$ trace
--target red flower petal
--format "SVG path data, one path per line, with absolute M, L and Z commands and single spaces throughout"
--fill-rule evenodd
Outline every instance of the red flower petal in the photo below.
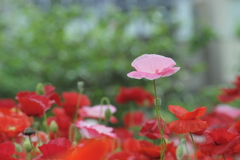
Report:
M 181 119 L 181 118 L 184 114 L 188 112 L 185 108 L 181 107 L 182 106 L 169 105 L 168 107 L 169 111 L 173 113 L 177 118 Z
M 57 138 L 55 139 L 48 142 L 50 143 L 46 144 L 42 145 L 43 146 L 38 147 L 42 153 L 43 153 L 44 157 L 49 157 L 49 158 L 53 156 L 57 156 L 62 153 L 63 153 L 69 149 L 70 149 L 71 145 L 71 143 L 68 139 L 64 138 Z
M 124 87 L 121 87 L 119 92 L 116 98 L 117 103 L 122 104 L 124 104 L 128 102 L 133 102 L 139 105 L 140 106 L 146 105 L 148 106 L 152 106 L 154 102 L 154 99 L 153 95 L 148 92 L 141 87 L 132 87 L 128 88 Z
M 64 99 L 64 102 L 62 104 L 66 113 L 71 117 L 75 114 L 76 110 L 79 97 L 81 97 L 80 100 L 80 107 L 84 106 L 88 106 L 92 104 L 91 103 L 89 99 L 86 95 L 82 94 L 80 95 L 76 92 L 63 92 L 62 95 Z
M 129 112 L 125 114 L 123 118 L 123 122 L 126 127 L 137 126 L 139 126 L 143 124 L 145 118 L 144 116 L 144 112 L 138 111 L 134 111 L 136 112 Z
M 14 154 L 15 152 L 15 146 L 10 142 L 6 142 L 1 144 L 0 145 L 0 155 L 5 155 L 10 156 Z
M 207 123 L 204 121 L 197 119 L 193 119 L 195 120 L 177 120 L 169 124 L 169 127 L 170 131 L 171 131 L 178 134 L 190 132 L 196 132 L 201 130 L 207 127 Z
M 16 102 L 12 99 L 8 98 L 3 98 L 5 99 L 0 99 L 0 108 L 12 108 L 16 106 Z
M 185 113 L 181 119 L 193 119 L 201 117 L 205 114 L 206 110 L 206 107 L 201 107 L 194 110 L 195 111 Z
M 63 160 L 100 160 L 107 159 L 108 155 L 114 150 L 116 146 L 115 144 L 115 140 L 110 138 L 105 138 L 103 139 L 93 139 L 85 140 L 72 150 L 71 150 L 60 159 Z

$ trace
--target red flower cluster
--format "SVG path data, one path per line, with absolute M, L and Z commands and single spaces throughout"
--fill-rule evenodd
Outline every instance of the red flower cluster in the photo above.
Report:
M 240 146 L 239 144 L 240 140 L 240 135 L 236 135 L 224 129 L 218 128 L 220 129 L 215 129 L 211 131 L 207 132 L 206 131 L 207 137 L 206 142 L 200 145 L 200 148 L 201 152 L 207 155 L 220 155 L 231 154 L 239 152 Z
M 139 160 L 147 160 L 158 159 L 160 158 L 160 154 L 163 150 L 162 145 L 157 146 L 149 142 L 144 140 L 128 139 L 122 145 L 122 151 L 115 153 L 110 156 L 109 160 L 117 160 L 115 159 L 124 160 L 128 159 Z M 176 152 L 176 147 L 172 144 L 174 143 L 168 143 L 166 148 L 165 155 L 165 160 L 177 160 L 175 152 Z
M 238 76 L 236 80 L 233 84 L 234 84 L 234 88 L 226 88 L 222 89 L 222 93 L 218 96 L 218 99 L 220 102 L 227 103 L 234 101 L 238 99 L 240 99 L 240 76 Z
M 0 143 L 0 159 L 9 160 L 26 159 L 27 155 L 36 160 L 56 159 L 63 160 L 75 160 L 79 159 L 94 160 L 125 160 L 129 159 L 134 160 L 160 160 L 194 159 L 195 155 L 190 148 L 197 148 L 196 156 L 198 160 L 224 160 L 222 159 L 231 160 L 240 158 L 240 120 L 239 122 L 240 109 L 227 105 L 218 105 L 214 107 L 212 111 L 205 115 L 206 107 L 200 107 L 190 112 L 183 107 L 172 105 L 167 106 L 169 110 L 179 119 L 169 123 L 168 122 L 164 131 L 165 144 L 164 146 L 161 140 L 163 134 L 160 134 L 157 120 L 149 118 L 143 111 L 150 108 L 141 108 L 137 111 L 126 112 L 123 118 L 123 126 L 116 128 L 107 126 L 108 122 L 112 122 L 111 118 L 118 108 L 111 105 L 104 105 L 88 106 L 92 103 L 86 95 L 75 92 L 63 92 L 60 97 L 55 91 L 55 87 L 48 85 L 44 87 L 43 95 L 39 95 L 35 92 L 19 92 L 16 97 L 18 103 L 10 99 L 4 99 L 0 100 Z M 139 105 L 153 105 L 153 96 L 140 87 L 126 88 L 122 87 L 120 92 L 116 97 L 117 102 L 122 104 L 131 101 Z M 43 116 L 48 109 L 52 116 L 47 118 L 47 123 L 50 128 L 41 130 L 46 124 L 37 126 L 39 123 L 38 118 Z M 28 137 L 32 139 L 34 150 L 29 149 L 20 143 L 27 142 Z M 189 156 L 184 152 L 181 153 L 181 148 L 185 140 L 189 147 Z M 180 141 L 175 134 L 181 134 L 186 139 Z M 30 126 L 35 130 L 30 130 L 33 135 L 25 134 Z M 190 132 L 191 138 L 196 139 L 193 144 L 186 132 Z M 134 137 L 139 135 L 144 136 L 144 140 L 139 140 Z M 14 140 L 14 146 L 11 142 L 4 143 L 2 142 Z M 239 80 L 234 84 L 239 87 L 240 83 Z M 79 114 L 78 120 L 74 117 Z M 35 123 L 32 116 L 35 116 Z M 164 154 L 164 158 L 159 157 Z M 164 123 L 161 121 L 161 127 Z M 56 106 L 52 107 L 53 103 Z
M 153 106 L 154 102 L 154 96 L 145 90 L 141 87 L 132 87 L 128 88 L 122 87 L 121 86 L 120 91 L 116 97 L 116 99 L 117 103 L 122 104 L 124 104 L 128 102 L 133 102 L 140 106 Z

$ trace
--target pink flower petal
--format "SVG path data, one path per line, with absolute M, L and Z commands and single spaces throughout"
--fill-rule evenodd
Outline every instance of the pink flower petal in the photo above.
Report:
M 136 71 L 133 71 L 127 74 L 127 76 L 131 78 L 139 79 L 144 78 L 151 80 L 160 78 L 161 76 L 157 74 L 153 74 L 149 73 Z
M 81 110 L 81 116 L 85 117 L 94 118 L 103 118 L 104 120 L 105 116 L 105 113 L 107 109 L 111 109 L 110 110 L 112 114 L 116 112 L 116 107 L 112 105 L 97 105 L 92 107 L 84 106 Z
M 136 59 L 132 62 L 132 66 L 138 71 L 150 73 L 156 73 L 156 71 L 160 72 L 164 69 L 168 67 L 172 67 L 177 64 L 170 58 L 154 54 L 144 54 Z
M 127 74 L 128 77 L 138 79 L 145 78 L 150 80 L 157 79 L 157 78 L 169 76 L 177 72 L 180 68 L 181 67 L 174 67 L 172 66 L 176 65 L 175 61 L 170 58 L 159 55 L 153 54 L 145 54 L 137 58 L 132 62 L 132 66 L 137 70 Z
M 83 121 L 78 121 L 76 124 L 77 127 L 81 129 L 81 133 L 83 137 L 90 138 L 97 138 L 105 136 L 107 136 L 115 138 L 117 137 L 115 133 L 112 133 L 113 129 L 114 128 L 103 126 L 105 125 L 92 125 L 87 123 Z
M 221 113 L 229 116 L 232 118 L 238 118 L 240 115 L 240 109 L 238 108 L 233 107 L 229 105 L 221 104 L 219 104 L 215 109 L 215 110 L 217 113 Z

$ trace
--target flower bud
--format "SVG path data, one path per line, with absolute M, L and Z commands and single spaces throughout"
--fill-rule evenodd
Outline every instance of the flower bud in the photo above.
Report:
M 80 141 L 82 137 L 79 131 L 79 129 L 75 128 L 74 139 L 76 142 Z
M 58 125 L 54 120 L 52 121 L 51 121 L 50 125 L 49 129 L 50 127 L 50 131 L 53 131 L 51 132 L 56 133 L 58 130 Z
M 158 99 L 154 99 L 154 104 L 157 105 L 157 103 L 160 107 L 162 102 L 160 98 L 156 98 Z
M 176 150 L 176 154 L 177 160 L 181 160 L 183 156 L 183 143 L 185 143 L 185 139 L 181 139 L 180 143 L 179 144 L 179 145 Z
M 108 107 L 105 112 L 105 121 L 108 122 L 109 122 L 110 119 L 112 115 L 111 111 Z
M 24 132 L 21 133 L 27 136 L 35 135 L 36 134 L 36 130 L 35 132 L 31 127 L 29 127 L 25 129 Z
M 32 148 L 31 146 L 31 142 L 27 139 L 26 139 L 23 144 L 24 149 L 28 152 L 31 152 Z
M 14 142 L 15 148 L 17 152 L 22 152 L 22 148 L 20 144 Z
M 44 89 L 44 85 L 42 83 L 38 83 L 36 89 L 36 93 L 39 95 L 44 95 L 44 91 L 45 93 Z
M 78 89 L 81 93 L 83 90 L 84 86 L 84 82 L 83 81 L 79 81 L 77 84 Z
M 77 146 L 77 142 L 75 141 L 73 141 L 72 144 L 73 146 Z

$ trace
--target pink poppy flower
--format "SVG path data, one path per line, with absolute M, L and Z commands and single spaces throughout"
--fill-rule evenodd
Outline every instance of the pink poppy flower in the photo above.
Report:
M 116 138 L 116 134 L 111 132 L 113 131 L 113 128 L 104 126 L 105 125 L 92 125 L 83 121 L 78 121 L 76 124 L 76 126 L 80 129 L 81 129 L 80 131 L 83 137 L 90 138 L 97 138 L 106 136 Z
M 229 105 L 224 104 L 221 104 L 217 105 L 215 109 L 214 108 L 215 112 L 225 114 L 234 119 L 239 117 L 240 115 L 240 109 L 238 108 L 233 107 Z
M 105 119 L 105 113 L 108 108 L 113 115 L 116 111 L 116 107 L 111 105 L 96 105 L 92 107 L 86 106 L 85 106 L 82 108 L 81 108 L 80 112 L 79 112 L 81 116 L 85 117 L 94 118 Z M 112 120 L 114 121 L 116 118 L 112 116 L 110 119 L 110 120 L 112 123 L 111 119 Z
M 180 68 L 181 67 L 174 67 L 172 66 L 176 65 L 175 61 L 170 58 L 159 55 L 153 54 L 145 54 L 137 58 L 133 61 L 131 65 L 137 70 L 135 71 L 133 71 L 127 74 L 128 77 L 138 79 L 145 78 L 150 80 L 157 79 L 161 77 L 164 77 L 169 76 L 177 72 Z

